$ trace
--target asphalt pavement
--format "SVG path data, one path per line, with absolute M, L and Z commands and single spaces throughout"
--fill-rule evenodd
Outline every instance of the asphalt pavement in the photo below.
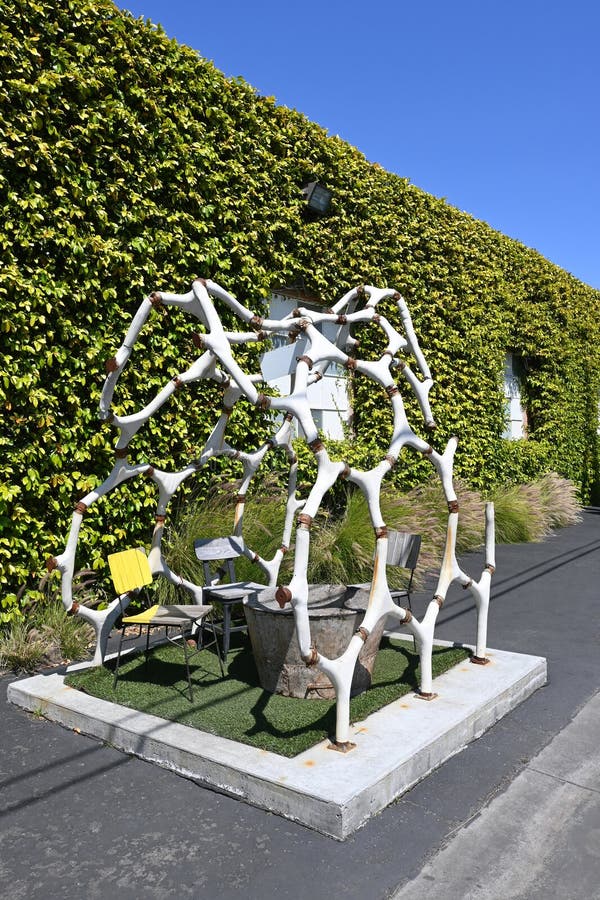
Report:
M 498 546 L 490 612 L 489 646 L 542 656 L 548 659 L 549 683 L 343 843 L 199 786 L 176 775 L 18 709 L 5 701 L 8 678 L 2 679 L 0 746 L 0 889 L 10 900 L 70 900 L 76 898 L 210 898 L 279 898 L 323 900 L 333 895 L 351 900 L 433 898 L 523 898 L 600 898 L 600 625 L 598 614 L 600 586 L 600 509 L 585 510 L 580 524 L 563 529 L 539 544 Z M 473 642 L 476 618 L 467 593 L 453 587 L 440 614 L 436 637 Z M 479 553 L 463 558 L 464 569 L 477 576 L 483 561 Z M 431 594 L 416 598 L 416 612 Z

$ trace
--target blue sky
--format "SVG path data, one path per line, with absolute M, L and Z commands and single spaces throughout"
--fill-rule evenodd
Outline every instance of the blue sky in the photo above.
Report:
M 169 36 L 194 48 L 229 76 L 240 75 L 260 92 L 296 109 L 360 149 L 366 157 L 538 251 L 582 280 L 600 289 L 600 4 L 595 0 L 454 0 L 373 0 L 369 3 L 306 0 L 301 4 L 271 0 L 204 2 L 197 0 L 120 0 L 118 5 L 162 25 Z

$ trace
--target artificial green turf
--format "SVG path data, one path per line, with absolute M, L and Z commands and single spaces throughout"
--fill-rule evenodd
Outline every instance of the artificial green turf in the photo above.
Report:
M 251 649 L 246 644 L 229 652 L 227 677 L 221 677 L 216 656 L 208 649 L 196 656 L 191 662 L 194 702 L 190 702 L 182 650 L 167 644 L 153 649 L 146 667 L 142 653 L 121 663 L 117 688 L 113 690 L 113 668 L 109 665 L 67 675 L 66 683 L 97 697 L 282 755 L 292 757 L 335 733 L 335 701 L 317 699 L 303 700 L 268 693 L 260 687 Z M 403 695 L 417 688 L 419 673 L 418 658 L 409 642 L 384 639 L 377 657 L 370 689 L 351 700 L 351 720 L 358 721 Z M 433 651 L 433 673 L 435 677 L 468 657 L 468 651 L 458 648 L 440 648 Z

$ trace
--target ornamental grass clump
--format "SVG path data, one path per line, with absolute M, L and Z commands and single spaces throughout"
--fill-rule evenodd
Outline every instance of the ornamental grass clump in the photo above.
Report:
M 68 616 L 61 604 L 56 601 L 46 605 L 37 607 L 28 618 L 22 618 L 13 622 L 0 635 L 0 668 L 19 672 L 33 672 L 42 667 L 50 667 L 73 661 L 87 658 L 89 648 L 94 639 L 94 631 L 87 623 L 76 617 Z
M 310 557 L 307 575 L 309 583 L 355 584 L 371 581 L 375 540 L 367 504 L 361 491 L 349 487 L 332 508 L 320 510 L 313 523 Z M 494 494 L 497 543 L 540 541 L 555 528 L 575 523 L 579 516 L 574 484 L 551 472 L 536 482 L 498 487 Z M 445 544 L 447 527 L 447 507 L 441 486 L 435 477 L 402 495 L 391 485 L 385 485 L 380 493 L 383 519 L 391 530 L 421 534 L 422 544 L 415 578 L 417 587 L 422 586 L 425 576 L 439 570 Z M 231 483 L 212 491 L 206 500 L 191 497 L 175 517 L 168 533 L 166 558 L 172 569 L 191 581 L 203 583 L 202 569 L 194 553 L 193 543 L 198 538 L 225 536 L 232 534 L 237 483 Z M 244 537 L 246 545 L 265 559 L 270 559 L 280 545 L 285 513 L 286 496 L 273 477 L 267 477 L 256 494 L 249 494 L 244 511 Z M 460 507 L 456 552 L 462 554 L 477 549 L 484 541 L 484 499 L 479 492 L 460 482 L 456 484 Z M 236 574 L 240 579 L 262 580 L 255 565 L 241 557 L 236 564 Z M 157 598 L 162 602 L 174 599 L 177 589 L 161 578 L 156 584 Z M 279 580 L 283 583 L 290 577 L 293 567 L 293 544 L 283 563 Z M 390 587 L 399 588 L 405 585 L 408 574 L 392 569 L 388 571 Z
M 235 500 L 239 487 L 237 483 L 212 488 L 205 500 L 192 494 L 175 515 L 165 534 L 166 558 L 170 567 L 182 577 L 194 583 L 203 584 L 204 580 L 202 566 L 194 553 L 194 542 L 200 538 L 213 538 L 232 535 L 233 531 Z M 263 483 L 259 492 L 248 496 L 244 514 L 244 542 L 264 558 L 271 558 L 280 545 L 285 517 L 285 496 L 280 489 L 276 488 L 272 479 L 267 478 Z M 178 589 L 164 578 L 155 582 L 156 601 L 164 603 L 174 602 L 178 596 Z M 257 567 L 243 556 L 236 560 L 236 575 L 242 580 L 257 580 Z M 285 571 L 285 560 L 281 570 Z
M 371 579 L 375 543 L 366 502 L 361 492 L 347 492 L 342 514 L 337 516 L 333 513 L 322 513 L 316 519 L 312 534 L 311 549 L 307 574 L 309 583 L 326 583 L 339 584 L 360 583 Z
M 48 646 L 47 639 L 39 633 L 38 629 L 33 629 L 25 620 L 20 619 L 11 623 L 9 627 L 0 635 L 0 669 L 11 670 L 17 673 L 33 671 L 41 665 L 48 652 Z
M 68 615 L 61 604 L 56 603 L 46 606 L 38 617 L 37 627 L 49 645 L 56 644 L 61 658 L 69 661 L 80 660 L 87 657 L 90 644 L 94 641 L 94 630 L 89 624 L 77 617 Z
M 537 483 L 540 489 L 540 501 L 549 528 L 552 529 L 564 527 L 575 524 L 581 520 L 581 507 L 577 497 L 576 487 L 573 482 L 561 477 L 556 472 L 551 472 L 541 478 Z
M 42 667 L 57 666 L 65 662 L 84 659 L 88 656 L 88 650 L 94 639 L 94 629 L 80 617 L 68 616 L 61 602 L 60 583 L 55 572 L 43 574 L 35 590 L 26 591 L 24 587 L 20 593 L 21 610 L 20 617 L 0 629 L 0 668 L 20 672 L 33 672 Z M 93 607 L 108 602 L 109 597 L 95 573 L 86 568 L 74 573 L 73 592 L 80 604 Z
M 525 485 L 514 485 L 497 490 L 493 496 L 495 511 L 496 537 L 496 543 L 515 543 L 539 541 L 550 532 L 541 502 L 539 485 L 535 482 Z
M 76 617 L 68 617 L 59 601 L 58 584 L 45 576 L 24 616 L 0 632 L 0 668 L 26 672 L 86 657 L 93 635 L 91 627 Z M 334 508 L 321 511 L 314 521 L 308 575 L 309 583 L 355 584 L 371 581 L 375 541 L 367 504 L 361 491 L 349 488 Z M 581 518 L 574 484 L 552 472 L 532 483 L 499 487 L 494 492 L 496 543 L 540 541 L 554 529 L 574 524 Z M 447 511 L 440 483 L 434 478 L 401 495 L 390 485 L 383 488 L 381 495 L 382 516 L 390 529 L 422 535 L 422 543 L 415 584 L 422 588 L 426 576 L 439 570 L 446 538 Z M 194 583 L 203 584 L 203 570 L 193 551 L 196 538 L 227 536 L 232 530 L 238 484 L 231 483 L 210 492 L 206 501 L 192 495 L 176 514 L 168 532 L 167 560 L 172 569 Z M 273 477 L 267 477 L 254 495 L 249 494 L 244 513 L 244 538 L 248 547 L 269 560 L 280 545 L 285 513 L 286 496 Z M 457 551 L 460 555 L 482 546 L 484 529 L 484 501 L 478 492 L 459 482 L 457 489 L 460 505 Z M 78 599 L 91 606 L 110 598 L 85 570 L 77 575 Z M 164 579 L 157 579 L 154 584 L 157 602 L 182 601 L 177 588 Z M 240 558 L 235 571 L 240 579 L 262 580 L 254 565 L 245 558 Z M 389 569 L 389 586 L 396 589 L 406 585 L 406 572 Z M 292 576 L 293 544 L 280 572 L 280 583 Z

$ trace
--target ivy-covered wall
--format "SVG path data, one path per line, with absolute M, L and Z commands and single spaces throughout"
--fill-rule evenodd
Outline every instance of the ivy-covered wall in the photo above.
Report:
M 597 415 L 600 295 L 528 249 L 366 160 L 359 152 L 296 113 L 258 95 L 241 80 L 228 80 L 210 64 L 142 20 L 134 20 L 107 0 L 5 0 L 0 6 L 0 327 L 5 374 L 1 377 L 0 600 L 4 620 L 14 614 L 16 590 L 42 570 L 46 557 L 63 549 L 74 501 L 105 477 L 112 465 L 114 434 L 95 419 L 105 360 L 113 355 L 142 296 L 154 289 L 186 291 L 194 275 L 210 276 L 259 311 L 271 288 L 303 277 L 308 288 L 330 303 L 350 287 L 363 282 L 395 287 L 404 293 L 437 383 L 431 398 L 439 425 L 434 443 L 440 447 L 453 431 L 462 436 L 456 472 L 477 485 L 530 476 L 551 467 L 577 481 L 586 500 L 598 485 Z M 192 361 L 194 323 L 172 311 L 155 317 L 118 392 L 119 412 L 132 411 Z M 184 391 L 136 438 L 131 458 L 173 468 L 197 454 L 214 422 L 203 413 L 218 392 L 205 384 L 200 391 Z M 155 497 L 137 485 L 121 490 L 117 503 L 99 503 L 86 523 L 83 565 L 102 559 L 113 547 L 146 537 Z M 508 349 L 527 357 L 528 441 L 503 442 L 502 367 Z M 364 460 L 388 419 L 385 398 L 370 394 L 356 381 L 357 440 L 340 451 Z M 316 177 L 334 192 L 331 215 L 310 221 L 304 214 L 300 187 Z M 240 441 L 249 428 L 259 441 L 262 427 L 254 410 L 242 405 L 231 424 Z M 401 484 L 422 477 L 423 462 L 408 456 L 396 473 Z

